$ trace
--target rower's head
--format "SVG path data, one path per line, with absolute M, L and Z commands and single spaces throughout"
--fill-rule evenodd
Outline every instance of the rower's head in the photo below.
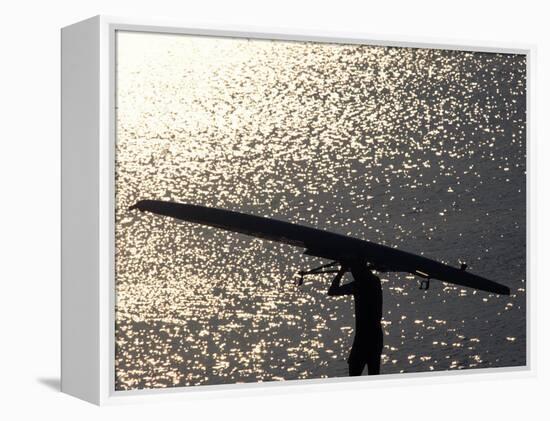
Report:
M 366 261 L 362 259 L 356 259 L 349 261 L 348 266 L 353 275 L 356 280 L 378 280 L 377 276 L 373 274 Z
M 361 271 L 368 270 L 367 263 L 364 259 L 355 258 L 351 259 L 350 257 L 345 263 L 345 264 L 351 271 L 355 270 L 356 271 Z

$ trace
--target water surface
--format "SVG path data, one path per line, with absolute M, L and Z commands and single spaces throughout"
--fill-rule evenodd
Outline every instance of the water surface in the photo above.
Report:
M 326 297 L 330 276 L 294 286 L 295 272 L 324 262 L 304 255 L 300 249 L 127 209 L 139 199 L 160 199 L 217 207 L 299 223 L 388 245 L 458 266 L 460 261 L 468 262 L 470 271 L 509 286 L 513 295 L 505 297 L 433 281 L 428 291 L 419 290 L 417 280 L 404 274 L 383 274 L 385 347 L 381 372 L 392 373 L 525 365 L 526 357 L 525 263 L 526 255 L 525 146 L 526 56 L 438 50 L 288 42 L 119 32 L 117 38 L 116 260 L 116 386 L 118 390 L 345 376 L 354 325 L 351 297 Z

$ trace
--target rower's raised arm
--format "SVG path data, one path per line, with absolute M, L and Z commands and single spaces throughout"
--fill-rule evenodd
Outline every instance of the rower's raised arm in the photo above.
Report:
M 347 272 L 348 268 L 344 266 L 342 267 L 333 280 L 327 292 L 328 296 L 340 296 L 349 295 L 353 293 L 353 282 L 344 285 L 340 285 L 341 280 L 346 272 Z

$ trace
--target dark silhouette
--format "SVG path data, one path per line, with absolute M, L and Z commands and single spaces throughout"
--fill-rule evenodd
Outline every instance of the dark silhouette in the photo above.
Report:
M 380 362 L 383 345 L 383 331 L 381 326 L 383 298 L 380 279 L 371 272 L 362 261 L 354 261 L 347 264 L 343 264 L 333 281 L 328 291 L 329 296 L 353 295 L 354 299 L 355 323 L 355 336 L 348 360 L 349 376 L 358 376 L 362 375 L 365 365 L 367 365 L 369 375 L 376 375 L 380 373 Z M 342 278 L 349 269 L 354 277 L 353 282 L 344 285 L 340 284 Z
M 422 278 L 420 287 L 425 289 L 429 288 L 430 279 L 438 279 L 445 282 L 503 295 L 510 295 L 510 289 L 506 286 L 468 272 L 467 265 L 463 264 L 458 268 L 424 257 L 379 244 L 344 235 L 279 220 L 232 211 L 196 205 L 155 200 L 141 200 L 129 208 L 174 218 L 185 221 L 218 228 L 266 240 L 288 244 L 297 247 L 305 248 L 304 254 L 324 259 L 330 259 L 332 262 L 307 271 L 300 271 L 298 285 L 303 284 L 304 276 L 331 273 L 337 273 L 328 292 L 329 296 L 353 295 L 356 321 L 355 336 L 348 360 L 350 376 L 360 376 L 367 365 L 369 375 L 380 373 L 380 361 L 383 344 L 383 331 L 381 326 L 382 310 L 382 293 L 380 279 L 372 273 L 370 269 L 385 272 L 406 272 Z M 355 281 L 345 285 L 339 284 L 346 271 L 351 271 Z M 338 265 L 342 268 L 338 271 L 330 269 Z

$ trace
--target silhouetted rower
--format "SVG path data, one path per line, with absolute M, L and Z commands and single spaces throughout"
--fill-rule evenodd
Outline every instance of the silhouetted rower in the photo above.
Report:
M 355 318 L 355 336 L 348 360 L 349 376 L 358 376 L 362 375 L 365 365 L 367 365 L 369 375 L 379 374 L 381 354 L 383 346 L 383 331 L 381 326 L 382 312 L 382 292 L 380 279 L 371 272 L 363 262 L 355 261 L 343 266 L 334 279 L 328 291 L 328 296 L 340 296 L 352 294 L 354 298 Z M 341 279 L 349 269 L 355 281 L 344 285 L 340 285 Z

